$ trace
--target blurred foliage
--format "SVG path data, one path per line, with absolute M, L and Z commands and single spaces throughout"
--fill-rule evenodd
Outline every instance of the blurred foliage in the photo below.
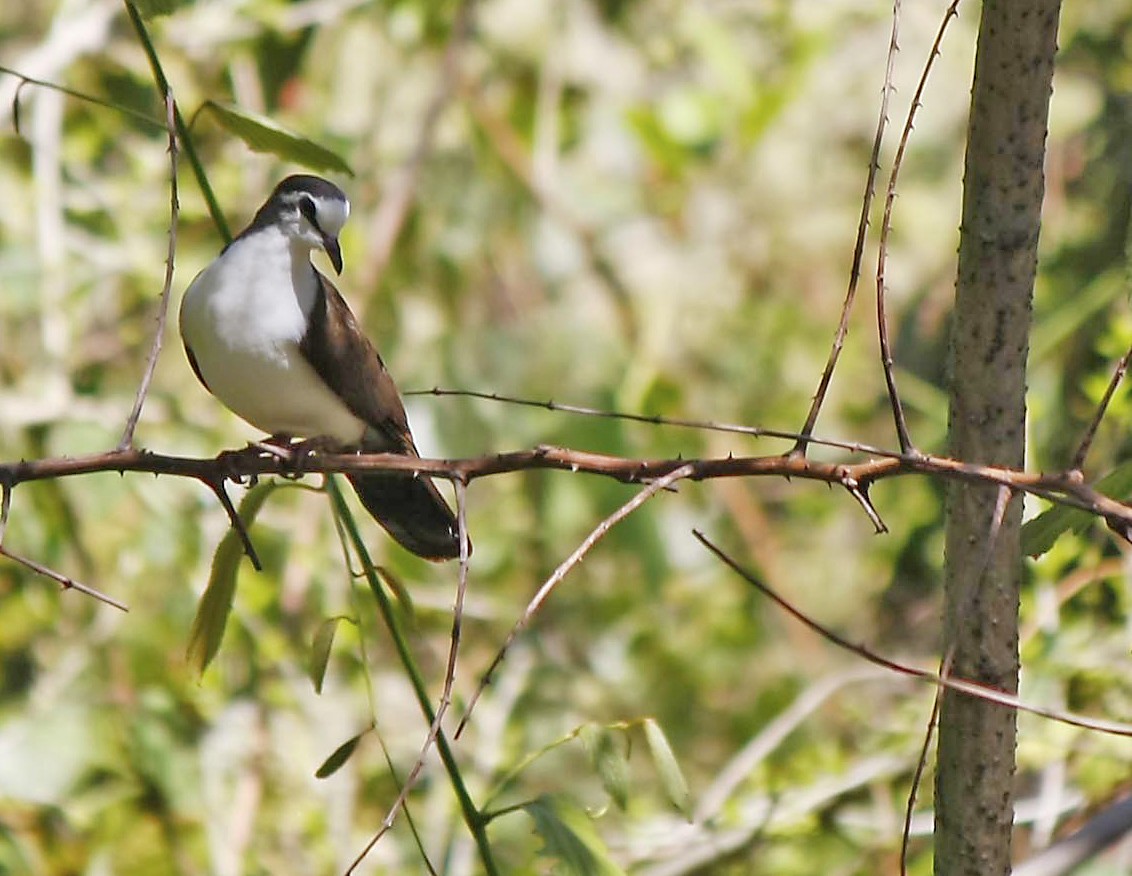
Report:
M 645 413 L 794 428 L 802 423 L 842 302 L 888 43 L 890 3 L 485 0 L 455 57 L 462 80 L 440 114 L 392 260 L 379 261 L 382 197 L 394 190 L 442 83 L 455 2 L 148 2 L 146 23 L 186 119 L 208 104 L 271 120 L 352 167 L 343 288 L 403 388 L 457 387 Z M 932 665 L 938 656 L 937 592 L 942 549 L 940 484 L 907 478 L 872 491 L 892 533 L 879 539 L 848 497 L 813 484 L 753 480 L 680 485 L 616 528 L 558 590 L 514 647 L 455 750 L 473 798 L 492 800 L 488 833 L 501 872 L 893 873 L 903 810 L 932 692 L 846 671 L 846 656 L 794 626 L 695 546 L 690 527 L 705 528 L 781 592 L 848 636 Z M 51 874 L 341 873 L 380 824 L 428 730 L 366 588 L 354 586 L 324 494 L 287 487 L 271 494 L 252 529 L 265 572 L 240 564 L 226 633 L 216 658 L 199 678 L 187 654 L 194 615 L 228 522 L 210 493 L 197 483 L 107 474 L 22 486 L 14 493 L 5 546 L 127 601 L 125 615 L 0 562 L 0 872 Z M 77 454 L 116 444 L 150 345 L 170 218 L 163 105 L 123 8 L 110 0 L 0 5 L 0 64 L 112 103 L 113 109 L 0 75 L 0 460 Z M 1132 1 L 1066 5 L 1053 110 L 1031 380 L 1032 466 L 1051 471 L 1066 465 L 1132 329 L 1128 306 Z M 946 352 L 975 11 L 967 8 L 950 30 L 903 171 L 888 271 L 900 386 L 921 448 L 944 449 Z M 1128 581 L 1122 544 L 1096 525 L 1065 533 L 1031 566 L 1024 602 L 1024 694 L 1033 701 L 1127 720 L 1132 711 Z M 632 495 L 627 486 L 561 472 L 531 472 L 475 482 L 467 494 L 475 551 L 456 689 L 456 713 L 537 587 L 597 522 Z M 472 456 L 548 443 L 635 457 L 775 453 L 786 444 L 424 395 L 408 403 L 420 447 L 429 456 Z M 1056 785 L 1072 807 L 1098 806 L 1127 787 L 1127 743 L 1022 716 L 1020 796 Z M 171 324 L 137 442 L 163 452 L 210 455 L 256 436 L 196 385 Z M 861 300 L 819 434 L 894 445 L 873 339 L 867 258 Z M 435 697 L 441 689 L 457 571 L 409 558 L 372 526 L 370 548 L 406 595 L 400 609 Z M 233 126 L 200 117 L 192 137 L 230 224 L 239 229 L 281 175 L 299 168 L 248 148 Z M 435 755 L 408 807 L 436 873 L 483 871 Z M 200 193 L 183 163 L 174 298 L 222 246 Z M 905 4 L 893 119 L 900 119 L 944 8 Z M 1100 478 L 1128 455 L 1132 404 L 1118 392 L 1086 472 Z M 408 820 L 401 818 L 358 872 L 426 872 Z M 1018 849 L 1041 845 L 1055 824 L 1022 821 Z M 930 845 L 916 837 L 912 873 L 930 872 Z M 709 835 L 717 852 L 694 860 Z

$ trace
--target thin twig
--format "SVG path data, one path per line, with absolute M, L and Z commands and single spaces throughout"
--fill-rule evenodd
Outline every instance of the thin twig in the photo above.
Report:
M 870 212 L 875 190 L 876 177 L 879 171 L 879 157 L 888 120 L 889 101 L 894 87 L 892 83 L 895 58 L 899 49 L 898 42 L 901 0 L 894 0 L 891 32 L 887 54 L 882 96 L 857 231 L 849 280 L 838 326 L 828 359 L 801 432 L 802 436 L 792 450 L 791 454 L 804 455 L 824 401 L 848 331 L 849 320 L 859 281 Z
M 494 672 L 506 656 L 507 651 L 518 635 L 528 626 L 534 615 L 559 583 L 613 527 L 659 492 L 666 489 L 677 481 L 691 476 L 694 470 L 692 465 L 684 465 L 655 480 L 597 525 L 568 558 L 561 563 L 537 592 L 511 630 L 481 680 L 469 702 L 455 733 L 455 739 L 460 738 L 482 693 L 491 682 Z
M 404 392 L 403 396 L 428 395 L 442 397 L 466 397 L 577 415 L 637 422 L 651 425 L 668 426 L 743 435 L 755 438 L 774 438 L 799 442 L 802 438 L 801 433 L 776 429 L 660 415 L 636 414 L 562 403 L 551 400 L 542 401 L 509 396 L 500 393 L 435 387 L 431 389 Z M 808 436 L 807 443 L 875 455 L 888 455 L 888 451 L 866 444 Z
M 1089 450 L 1113 396 L 1117 388 L 1122 381 L 1132 360 L 1132 346 L 1118 362 L 1101 401 L 1087 430 L 1074 456 L 1071 470 L 1082 472 Z
M 121 610 L 125 612 L 129 610 L 126 604 L 28 558 L 16 554 L 5 548 L 3 544 L 10 513 L 12 488 L 7 481 L 0 483 L 0 554 L 24 566 L 34 572 L 57 582 L 65 589 L 73 589 Z
M 170 223 L 168 235 L 168 246 L 164 281 L 159 303 L 156 328 L 151 348 L 141 382 L 138 389 L 133 407 L 118 445 L 119 450 L 132 446 L 134 434 L 154 373 L 163 342 L 174 273 L 179 207 L 177 183 L 177 170 L 178 150 L 175 123 L 175 102 L 171 91 L 166 91 L 165 99 L 170 169 Z
M 129 612 L 128 605 L 78 581 L 53 570 L 35 561 L 12 552 L 0 544 L 0 554 L 24 566 L 33 572 L 57 582 L 64 589 L 71 589 L 75 590 L 125 612 Z
M 365 576 L 402 665 L 410 682 L 422 713 L 431 724 L 434 718 L 434 712 L 423 677 L 410 651 L 406 637 L 391 601 L 377 574 L 359 530 L 353 518 L 344 516 L 343 520 L 353 548 L 365 572 Z M 436 747 L 458 801 L 463 818 L 476 844 L 485 873 L 489 876 L 495 876 L 499 873 L 486 834 L 486 820 L 471 798 L 450 745 L 444 733 L 440 730 L 436 739 Z M 340 515 L 348 507 L 336 479 L 327 479 L 327 488 L 335 507 Z
M 876 300 L 877 322 L 881 361 L 900 448 L 904 453 L 915 453 L 915 448 L 910 436 L 902 403 L 896 386 L 886 312 L 886 274 L 889 238 L 892 226 L 892 215 L 897 189 L 897 182 L 912 131 L 917 110 L 921 107 L 923 94 L 936 58 L 940 56 L 940 48 L 949 23 L 953 17 L 957 17 L 959 0 L 953 0 L 944 15 L 910 104 L 889 177 L 878 246 L 876 278 Z M 894 7 L 894 16 L 898 14 L 898 3 Z
M 239 537 L 245 553 L 256 571 L 262 571 L 263 567 L 246 528 L 238 512 L 227 493 L 223 478 L 209 477 L 199 478 L 214 492 L 229 518 L 231 524 Z
M 466 482 L 456 479 L 457 515 L 460 543 L 460 573 L 453 613 L 453 622 L 443 690 L 424 743 L 413 766 L 401 787 L 398 795 L 378 829 L 344 873 L 349 876 L 366 857 L 379 840 L 391 829 L 398 813 L 405 807 L 408 796 L 416 785 L 422 773 L 428 753 L 436 742 L 444 718 L 451 704 L 451 694 L 455 678 L 467 582 L 469 541 L 466 526 Z
M 875 664 L 905 675 L 979 699 L 1009 708 L 1047 718 L 1065 724 L 1121 737 L 1132 737 L 1132 724 L 1092 718 L 1065 711 L 1050 709 L 1025 702 L 1016 695 L 978 683 L 951 677 L 946 677 L 883 657 L 862 646 L 854 644 L 800 610 L 740 565 L 699 531 L 693 529 L 693 535 L 710 551 L 741 577 L 797 620 L 835 645 Z
M 52 82 L 27 75 L 4 65 L 0 65 L 0 74 L 6 74 L 11 75 L 21 80 L 19 89 L 28 84 L 49 89 L 88 103 L 115 110 L 136 120 L 160 128 L 164 126 L 162 120 L 153 116 L 140 112 L 129 107 Z

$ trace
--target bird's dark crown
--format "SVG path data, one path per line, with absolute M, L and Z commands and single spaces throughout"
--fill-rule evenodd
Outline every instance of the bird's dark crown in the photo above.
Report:
M 347 197 L 339 187 L 325 179 L 317 176 L 306 174 L 297 174 L 286 177 L 278 184 L 267 202 L 284 200 L 286 195 L 293 194 L 307 194 L 319 199 L 345 201 Z
M 253 217 L 250 223 L 237 237 L 243 237 L 260 229 L 274 225 L 284 216 L 294 211 L 301 196 L 306 195 L 315 201 L 349 203 L 346 195 L 338 186 L 323 178 L 308 174 L 295 174 L 287 177 L 279 183 Z

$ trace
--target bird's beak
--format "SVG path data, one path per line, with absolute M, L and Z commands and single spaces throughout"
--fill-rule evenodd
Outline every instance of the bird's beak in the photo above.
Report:
M 336 273 L 340 275 L 343 269 L 343 260 L 339 243 L 337 238 L 323 233 L 322 238 L 323 247 Z

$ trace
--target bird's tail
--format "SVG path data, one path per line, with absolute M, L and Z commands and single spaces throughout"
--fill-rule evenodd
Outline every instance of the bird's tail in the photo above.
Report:
M 437 561 L 457 558 L 461 552 L 457 520 L 452 510 L 429 478 L 410 474 L 378 473 L 362 475 L 347 475 L 365 508 L 396 541 L 409 551 L 425 559 Z

